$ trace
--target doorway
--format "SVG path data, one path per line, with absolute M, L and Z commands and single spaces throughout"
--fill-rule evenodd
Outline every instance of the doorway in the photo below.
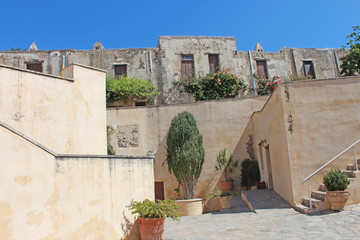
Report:
M 271 164 L 270 153 L 270 149 L 269 144 L 264 147 L 265 148 L 266 160 L 267 167 L 268 181 L 268 187 L 269 189 L 273 189 L 273 182 L 272 171 Z
M 155 200 L 162 200 L 166 199 L 164 197 L 164 182 L 162 181 L 160 182 L 155 182 Z

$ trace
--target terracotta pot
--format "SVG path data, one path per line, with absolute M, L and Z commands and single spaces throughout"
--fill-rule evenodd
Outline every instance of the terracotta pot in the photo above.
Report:
M 138 220 L 139 224 L 140 236 L 141 240 L 163 240 L 165 218 L 141 218 L 140 216 Z
M 229 191 L 233 189 L 233 181 L 222 181 L 221 183 L 220 181 L 221 190 L 224 192 Z
M 226 197 L 222 197 L 220 198 L 221 208 L 224 209 L 228 209 L 232 207 L 231 200 L 232 202 L 232 196 L 228 196 Z
M 175 200 L 175 202 L 181 206 L 182 206 L 182 209 L 180 213 L 181 216 L 185 216 L 200 215 L 203 213 L 203 199 L 201 198 L 197 198 L 195 199 L 191 199 Z
M 327 191 L 326 193 L 326 197 L 329 202 L 331 205 L 333 210 L 342 210 L 344 207 L 349 197 L 350 193 L 346 191 Z

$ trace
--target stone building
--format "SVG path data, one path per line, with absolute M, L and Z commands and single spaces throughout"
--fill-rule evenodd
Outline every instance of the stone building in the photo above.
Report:
M 234 73 L 244 79 L 250 86 L 252 79 L 252 72 L 266 78 L 270 78 L 276 75 L 286 79 L 290 73 L 296 73 L 300 75 L 310 75 L 314 78 L 322 79 L 340 77 L 339 69 L 340 59 L 346 53 L 340 49 L 308 49 L 283 47 L 277 52 L 265 52 L 258 42 L 254 51 L 238 51 L 235 37 L 202 37 L 180 36 L 160 36 L 156 48 L 116 49 L 105 49 L 99 41 L 94 44 L 92 50 L 77 50 L 73 49 L 59 50 L 39 50 L 34 42 L 28 51 L 0 51 L 0 64 L 8 65 L 60 76 L 62 65 L 68 66 L 73 63 L 77 63 L 105 70 L 110 74 L 119 77 L 126 73 L 127 75 L 145 79 L 151 79 L 158 87 L 161 92 L 155 103 L 160 104 L 185 103 L 191 101 L 188 95 L 181 92 L 172 82 L 192 75 L 202 76 L 220 67 L 231 68 Z

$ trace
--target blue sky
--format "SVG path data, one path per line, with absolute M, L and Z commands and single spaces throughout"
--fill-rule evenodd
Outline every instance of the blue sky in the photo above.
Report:
M 0 23 L 1 27 L 0 36 L 0 50 L 5 50 L 11 48 L 28 48 L 34 40 L 40 50 L 59 49 L 91 49 L 93 44 L 99 40 L 106 49 L 119 48 L 131 48 L 156 47 L 158 36 L 174 35 L 189 36 L 231 36 L 236 37 L 238 50 L 253 50 L 257 41 L 261 43 L 265 51 L 278 51 L 282 46 L 305 48 L 339 48 L 346 43 L 346 36 L 352 32 L 352 27 L 360 24 L 360 0 L 324 0 L 282 1 L 260 0 L 256 1 L 228 0 L 217 1 L 211 0 L 187 0 L 175 1 L 171 0 L 163 1 L 154 0 L 142 1 L 132 0 L 124 1 L 64 0 L 60 1 L 48 0 L 1 0 L 1 6 Z

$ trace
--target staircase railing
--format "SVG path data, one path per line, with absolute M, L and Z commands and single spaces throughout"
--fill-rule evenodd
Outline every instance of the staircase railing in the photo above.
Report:
M 359 139 L 352 144 L 337 155 L 319 168 L 308 176 L 309 177 L 304 178 L 303 182 L 304 184 L 307 180 L 308 181 L 309 195 L 309 207 L 312 208 L 311 195 L 311 186 L 310 179 L 319 172 L 323 169 L 341 156 L 350 149 L 353 148 L 354 158 L 355 160 L 356 172 L 358 169 L 357 155 L 355 145 L 359 143 L 360 141 L 360 139 Z

